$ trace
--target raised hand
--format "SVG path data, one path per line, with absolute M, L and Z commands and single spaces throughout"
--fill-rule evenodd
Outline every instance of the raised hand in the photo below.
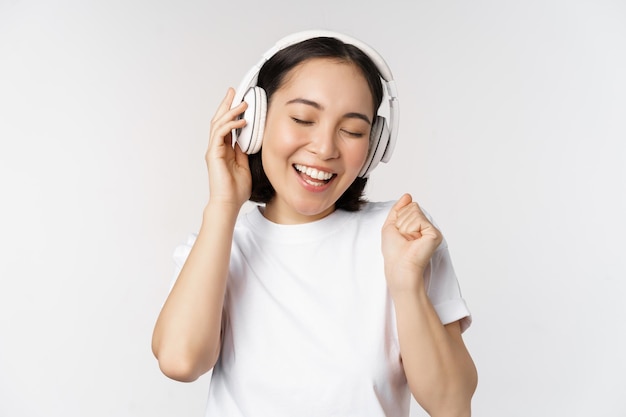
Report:
M 404 194 L 392 207 L 382 228 L 382 250 L 384 258 L 385 272 L 389 289 L 392 294 L 403 291 L 413 291 L 419 285 L 423 285 L 423 274 L 433 254 L 443 239 L 440 232 L 426 217 L 417 203 L 412 201 L 412 197 L 408 194 Z
M 251 176 L 247 156 L 236 143 L 233 148 L 231 131 L 242 127 L 247 123 L 242 119 L 236 117 L 247 109 L 247 105 L 244 101 L 231 109 L 232 103 L 235 93 L 234 89 L 229 88 L 225 97 L 221 103 L 211 121 L 210 138 L 208 148 L 205 155 L 209 176 L 210 198 L 208 202 L 232 205 L 239 209 L 250 196 L 251 192 Z

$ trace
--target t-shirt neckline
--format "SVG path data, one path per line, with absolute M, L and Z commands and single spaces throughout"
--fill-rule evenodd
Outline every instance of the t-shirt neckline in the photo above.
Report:
M 325 238 L 341 229 L 341 226 L 350 218 L 353 213 L 342 210 L 336 210 L 325 217 L 321 219 L 306 223 L 298 224 L 281 224 L 275 223 L 264 217 L 261 211 L 261 207 L 257 206 L 244 215 L 244 220 L 248 223 L 250 230 L 263 239 L 279 241 L 284 243 L 310 241 L 318 240 Z

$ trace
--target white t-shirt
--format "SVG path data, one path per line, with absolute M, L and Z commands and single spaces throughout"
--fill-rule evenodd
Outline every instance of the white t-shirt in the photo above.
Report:
M 211 378 L 206 416 L 231 417 L 269 416 L 274 417 L 314 416 L 409 417 L 410 394 L 401 363 L 393 303 L 386 286 L 381 249 L 381 228 L 393 202 L 382 203 L 369 203 L 359 212 L 337 211 L 319 221 L 296 225 L 281 225 L 270 222 L 256 209 L 240 217 L 235 228 L 224 310 L 224 329 L 221 353 Z M 429 297 L 444 325 L 461 319 L 462 331 L 470 325 L 471 316 L 461 295 L 445 240 L 433 255 L 425 277 Z M 192 235 L 187 243 L 178 247 L 174 256 L 177 266 L 181 268 L 196 238 Z

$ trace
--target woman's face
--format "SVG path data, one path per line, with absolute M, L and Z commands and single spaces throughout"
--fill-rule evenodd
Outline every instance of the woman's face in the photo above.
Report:
M 310 222 L 324 217 L 332 212 L 338 199 L 356 178 L 367 157 L 373 109 L 373 99 L 366 80 L 358 68 L 352 64 L 326 58 L 316 58 L 305 61 L 294 68 L 287 74 L 282 86 L 273 93 L 269 105 L 263 139 L 262 160 L 264 170 L 276 193 L 275 197 L 267 204 L 263 215 L 275 223 L 290 224 Z

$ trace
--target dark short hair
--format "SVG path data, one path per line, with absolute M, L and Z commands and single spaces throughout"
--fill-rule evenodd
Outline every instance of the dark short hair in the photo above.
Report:
M 258 78 L 257 85 L 265 90 L 269 104 L 273 94 L 283 85 L 286 75 L 296 66 L 308 60 L 316 58 L 328 58 L 355 65 L 362 73 L 368 84 L 372 95 L 374 120 L 383 98 L 383 90 L 380 73 L 376 65 L 367 54 L 355 46 L 331 37 L 318 37 L 303 41 L 282 49 L 270 58 L 260 69 Z M 249 156 L 250 167 L 252 176 L 252 191 L 250 200 L 261 203 L 268 203 L 275 195 L 275 191 L 264 171 L 261 159 L 261 152 Z M 358 177 L 355 180 L 335 203 L 335 208 L 350 211 L 358 211 L 365 202 L 364 191 L 368 178 Z

